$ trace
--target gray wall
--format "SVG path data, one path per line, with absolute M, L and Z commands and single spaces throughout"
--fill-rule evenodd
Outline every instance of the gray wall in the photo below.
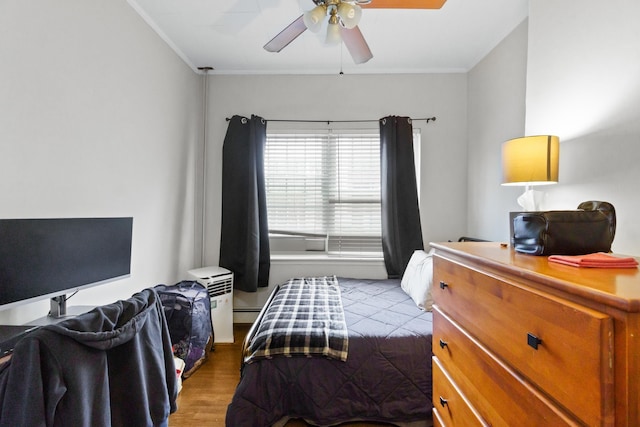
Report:
M 555 209 L 575 208 L 579 202 L 587 200 L 603 200 L 611 202 L 616 208 L 618 225 L 613 251 L 626 254 L 640 255 L 640 222 L 637 217 L 640 206 L 637 187 L 640 180 L 640 46 L 640 27 L 637 22 L 640 15 L 640 1 L 614 0 L 603 3 L 596 0 L 535 0 L 530 5 L 526 116 L 526 134 L 552 133 L 560 136 L 560 184 L 548 187 L 548 207 Z
M 614 251 L 639 255 L 640 223 L 633 218 L 640 202 L 635 191 L 640 153 L 640 33 L 632 17 L 640 15 L 640 2 L 614 0 L 605 7 L 595 0 L 537 0 L 530 5 L 530 17 L 467 74 L 303 76 L 210 76 L 206 194 L 206 222 L 204 264 L 216 264 L 219 256 L 221 163 L 222 144 L 228 116 L 257 114 L 269 119 L 376 119 L 389 114 L 437 118 L 436 123 L 415 122 L 422 132 L 420 191 L 424 242 L 454 239 L 463 234 L 495 240 L 508 240 L 508 212 L 519 209 L 515 200 L 521 189 L 500 186 L 500 144 L 507 139 L 525 134 L 554 133 L 561 137 L 560 184 L 545 188 L 547 209 L 570 209 L 587 199 L 609 200 L 617 207 L 619 224 Z M 194 74 L 123 0 L 32 2 L 4 0 L 0 7 L 0 165 L 1 217 L 135 216 L 132 278 L 81 293 L 71 303 L 98 304 L 126 297 L 140 288 L 183 278 L 187 269 L 200 265 L 200 224 L 202 141 L 202 78 Z M 43 314 L 47 303 L 38 303 L 23 309 L 0 313 L 0 321 L 24 321 Z M 340 267 L 356 275 L 383 275 L 380 265 L 345 264 Z M 284 262 L 274 268 L 274 281 L 299 268 Z M 326 263 L 309 263 L 309 271 L 324 271 Z
M 268 119 L 347 120 L 372 119 L 373 123 L 352 125 L 356 127 L 368 126 L 378 130 L 377 119 L 391 114 L 409 116 L 415 118 L 437 117 L 436 122 L 415 121 L 413 125 L 421 129 L 421 183 L 420 190 L 423 236 L 424 242 L 455 239 L 466 231 L 466 177 L 466 107 L 467 91 L 465 74 L 427 74 L 423 75 L 360 75 L 232 76 L 210 75 L 209 133 L 208 146 L 206 249 L 205 258 L 209 264 L 216 264 L 219 257 L 222 147 L 227 125 L 225 118 L 236 114 L 248 116 L 254 113 Z M 352 276 L 385 276 L 381 261 L 376 265 L 347 262 L 336 268 L 336 261 L 326 262 L 318 261 L 305 264 L 304 270 L 309 274 L 333 274 L 338 269 Z M 270 282 L 275 283 L 300 272 L 300 265 L 274 262 Z M 235 292 L 236 308 L 260 306 L 265 297 L 266 290 L 258 295 Z M 270 122 L 267 129 L 286 124 Z
M 468 233 L 472 236 L 495 241 L 507 241 L 509 232 L 508 212 L 519 208 L 515 200 L 523 189 L 519 188 L 501 186 L 501 144 L 506 140 L 524 135 L 527 52 L 527 21 L 525 20 L 491 52 L 468 73 L 468 145 L 469 149 L 468 210 Z
M 80 292 L 68 303 L 98 305 L 129 297 L 136 290 L 181 278 L 199 256 L 194 235 L 198 236 L 194 208 L 197 188 L 194 163 L 202 143 L 202 82 L 144 22 L 124 0 L 69 0 L 43 1 L 3 0 L 0 6 L 0 79 L 0 218 L 78 217 L 93 216 L 134 216 L 132 273 L 130 278 Z M 22 323 L 44 315 L 48 312 L 48 301 L 0 312 L 0 323 Z
M 640 223 L 634 215 L 640 207 L 640 199 L 637 195 L 637 184 L 640 180 L 640 32 L 634 17 L 640 16 L 640 2 L 621 0 L 608 1 L 605 7 L 597 0 L 531 1 L 527 35 L 525 26 L 519 27 L 469 73 L 469 232 L 493 240 L 508 241 L 508 212 L 520 210 L 515 199 L 524 189 L 500 186 L 500 144 L 507 139 L 521 135 L 554 134 L 560 137 L 560 176 L 558 185 L 537 188 L 546 192 L 542 209 L 575 209 L 580 202 L 588 200 L 603 200 L 611 202 L 617 210 L 618 227 L 613 246 L 615 252 L 640 256 Z

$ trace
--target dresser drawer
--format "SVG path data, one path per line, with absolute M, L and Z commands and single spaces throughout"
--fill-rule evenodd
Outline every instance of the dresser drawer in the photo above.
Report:
M 449 260 L 436 256 L 434 260 L 434 282 L 433 297 L 436 305 L 471 335 L 515 370 L 589 425 L 606 425 L 613 420 L 613 321 L 607 315 L 519 284 L 486 274 Z
M 473 396 L 473 405 L 477 412 L 493 426 L 510 426 L 529 427 L 550 426 L 574 426 L 580 424 L 574 418 L 566 413 L 521 377 L 507 367 L 437 308 L 433 308 L 433 352 L 450 379 L 467 396 Z
M 459 426 L 488 426 L 489 424 L 484 421 L 473 408 L 464 395 L 462 395 L 446 373 L 436 357 L 434 357 L 432 362 L 434 420 L 440 425 L 448 427 Z

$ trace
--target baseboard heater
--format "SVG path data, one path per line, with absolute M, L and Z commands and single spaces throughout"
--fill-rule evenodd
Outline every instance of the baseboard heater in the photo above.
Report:
M 233 311 L 235 313 L 258 313 L 260 312 L 262 308 L 260 307 L 247 307 L 243 308 L 234 308 Z

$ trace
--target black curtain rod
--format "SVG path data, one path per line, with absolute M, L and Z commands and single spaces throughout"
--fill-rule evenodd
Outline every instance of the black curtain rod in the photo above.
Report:
M 333 123 L 356 123 L 373 122 L 377 122 L 380 120 L 317 120 L 307 120 L 285 119 L 263 119 L 267 122 L 282 122 L 305 123 L 324 123 L 328 124 Z M 416 118 L 418 119 L 411 118 L 412 121 L 425 121 L 428 123 L 431 121 L 436 121 L 436 116 L 429 118 Z M 230 121 L 232 119 L 227 116 L 226 121 Z

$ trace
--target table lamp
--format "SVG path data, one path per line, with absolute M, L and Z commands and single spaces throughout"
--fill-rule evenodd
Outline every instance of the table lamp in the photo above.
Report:
M 533 186 L 554 184 L 558 182 L 559 158 L 559 137 L 550 135 L 538 135 L 517 138 L 506 141 L 502 145 L 502 168 L 503 176 L 502 185 L 509 186 L 525 186 L 525 191 L 517 200 L 519 205 L 526 211 L 539 211 L 539 204 L 544 196 L 543 192 L 533 190 Z

